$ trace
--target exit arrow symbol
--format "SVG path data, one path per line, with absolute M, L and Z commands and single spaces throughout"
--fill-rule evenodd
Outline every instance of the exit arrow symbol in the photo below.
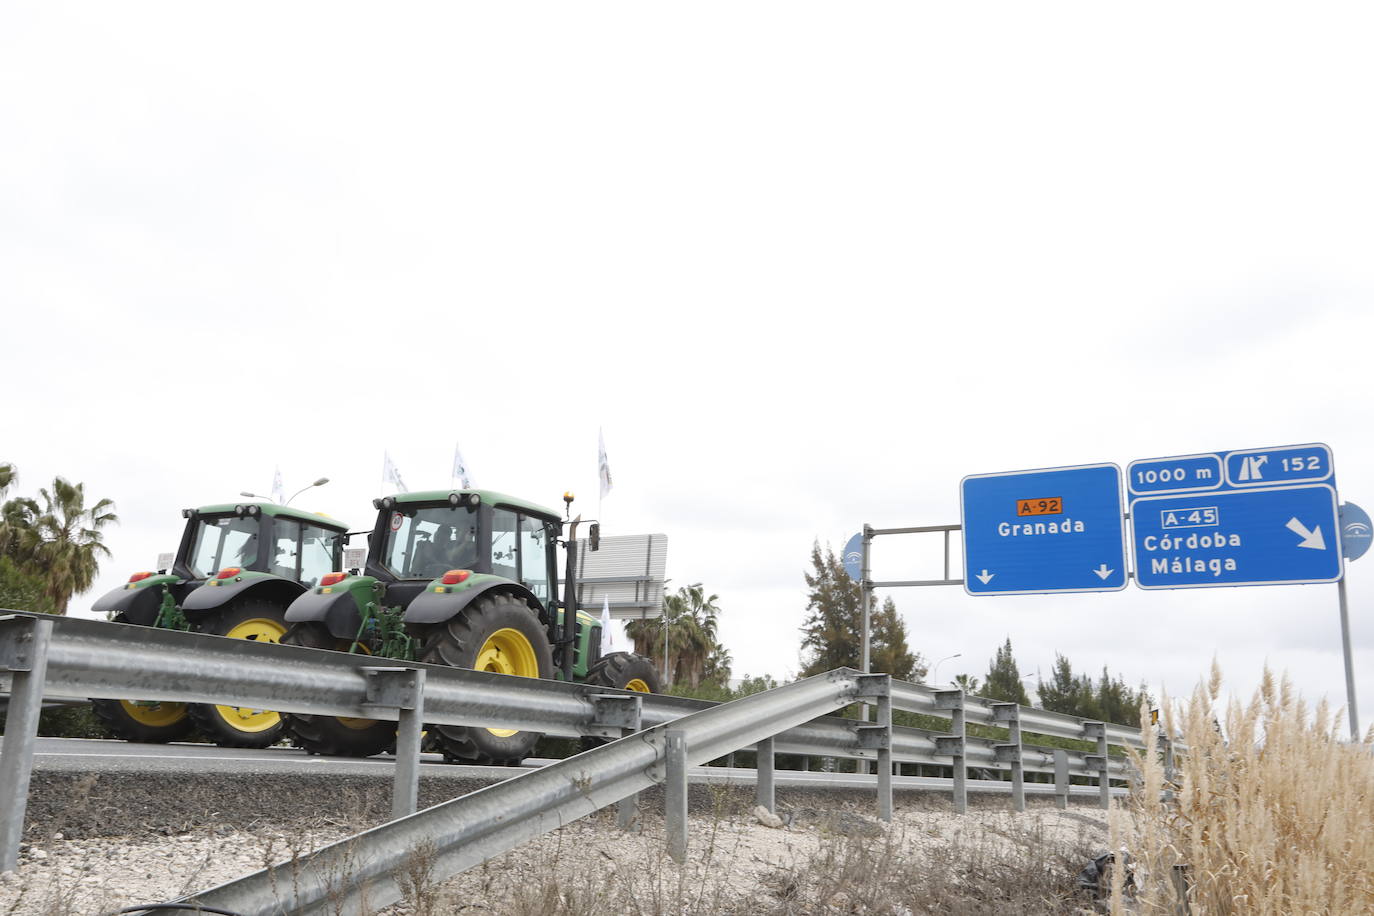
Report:
M 1294 516 L 1286 523 L 1286 527 L 1304 539 L 1297 546 L 1303 548 L 1322 550 L 1326 548 L 1320 526 L 1310 531 Z
M 1106 564 L 1102 563 L 1098 568 L 1093 570 L 1104 582 L 1115 570 L 1108 568 Z
M 974 577 L 978 579 L 985 585 L 996 575 L 994 574 L 989 574 L 985 567 L 978 576 Z

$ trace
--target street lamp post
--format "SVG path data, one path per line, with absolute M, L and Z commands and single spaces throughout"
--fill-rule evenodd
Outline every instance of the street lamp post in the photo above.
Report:
M 957 658 L 962 657 L 962 653 L 955 653 L 955 654 L 941 659 L 936 663 L 932 677 L 932 682 L 935 686 L 939 687 L 938 672 L 938 668 L 943 662 Z
M 311 488 L 321 486 L 329 482 L 329 478 L 325 477 L 321 477 L 312 483 L 298 491 L 285 501 L 282 505 L 288 505 L 291 501 L 302 493 Z
M 282 505 L 288 505 L 291 501 L 302 493 L 311 488 L 321 486 L 330 482 L 328 477 L 322 477 L 298 491 L 282 503 Z M 265 499 L 271 499 L 271 497 L 258 494 L 248 491 L 240 491 L 239 495 L 252 498 Z

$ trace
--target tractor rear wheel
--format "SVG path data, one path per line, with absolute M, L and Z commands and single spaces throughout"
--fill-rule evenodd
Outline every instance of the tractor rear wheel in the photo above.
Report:
M 660 693 L 661 685 L 657 670 L 651 661 L 643 656 L 626 652 L 615 652 L 604 656 L 590 667 L 583 683 L 597 686 L 629 690 L 642 693 Z M 594 737 L 582 737 L 580 744 L 583 751 L 607 744 L 607 739 Z
M 311 754 L 330 756 L 367 757 L 387 751 L 394 745 L 396 737 L 396 722 L 373 719 L 299 714 L 284 714 L 285 728 L 296 744 Z M 281 640 L 283 644 L 345 652 L 350 649 L 349 640 L 334 637 L 321 622 L 313 621 L 293 624 Z
M 629 690 L 642 693 L 659 693 L 661 688 L 658 672 L 652 663 L 646 657 L 626 652 L 614 652 L 602 657 L 587 672 L 584 683 L 612 688 Z
M 124 741 L 147 743 L 165 743 L 183 738 L 190 734 L 194 727 L 184 703 L 159 701 L 136 701 L 113 699 L 91 699 L 94 714 L 113 736 Z M 120 614 L 113 622 L 127 624 L 129 620 Z
M 545 630 L 524 599 L 512 595 L 489 593 L 477 598 L 453 618 L 426 632 L 420 661 L 517 676 L 547 678 L 553 676 L 552 655 Z M 439 725 L 431 727 L 447 760 L 469 763 L 516 765 L 531 753 L 541 734 L 536 732 L 507 729 Z
M 188 708 L 189 715 L 199 729 L 220 747 L 265 748 L 279 740 L 284 729 L 281 714 L 271 710 L 213 704 L 191 704 Z M 247 600 L 232 605 L 219 613 L 198 621 L 194 628 L 199 632 L 228 637 L 275 643 L 279 642 L 286 631 L 284 620 L 285 607 L 270 602 L 259 600 Z

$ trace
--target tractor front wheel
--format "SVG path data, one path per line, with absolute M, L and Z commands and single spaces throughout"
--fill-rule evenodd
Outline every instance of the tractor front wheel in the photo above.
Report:
M 284 727 L 281 715 L 274 711 L 245 707 L 210 704 L 191 704 L 188 708 L 189 715 L 199 729 L 220 747 L 265 748 L 280 740 Z M 247 600 L 231 606 L 220 613 L 199 621 L 194 628 L 199 632 L 228 637 L 276 643 L 285 635 L 284 608 L 271 602 Z
M 478 597 L 453 618 L 432 628 L 425 635 L 421 656 L 423 662 L 524 677 L 550 678 L 553 674 L 551 649 L 543 626 L 523 599 L 507 594 L 489 594 Z M 517 765 L 530 754 L 539 738 L 540 733 L 495 727 L 488 728 L 433 725 L 441 749 L 448 760 L 467 763 Z
M 186 704 L 173 702 L 152 702 L 106 699 L 91 699 L 93 714 L 114 737 L 125 741 L 147 743 L 165 743 L 183 738 L 190 734 L 194 726 L 187 713 Z
M 323 715 L 285 714 L 283 718 L 288 732 L 296 744 L 311 754 L 330 756 L 368 757 L 387 751 L 395 744 L 397 723 L 366 718 L 339 717 Z M 281 640 L 282 644 L 345 652 L 350 648 L 348 640 L 335 638 L 322 623 L 313 621 L 293 624 Z
M 659 675 L 652 662 L 643 656 L 626 652 L 614 652 L 602 657 L 587 672 L 584 683 L 605 687 L 629 690 L 642 693 L 659 693 L 661 689 Z
M 91 699 L 91 703 L 94 715 L 114 737 L 125 741 L 147 743 L 165 743 L 183 738 L 190 734 L 194 726 L 188 715 L 186 703 L 158 701 L 136 701 L 113 699 Z M 122 615 L 118 615 L 113 622 L 124 624 L 130 622 Z
M 626 652 L 614 652 L 602 657 L 588 669 L 584 683 L 596 686 L 629 690 L 641 693 L 660 693 L 661 687 L 658 672 L 652 662 L 644 656 Z M 607 744 L 606 739 L 591 737 L 582 737 L 580 744 L 583 751 Z

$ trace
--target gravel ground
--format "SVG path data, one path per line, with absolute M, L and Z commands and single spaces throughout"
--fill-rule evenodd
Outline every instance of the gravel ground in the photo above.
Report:
M 1064 813 L 1042 803 L 1017 816 L 1006 799 L 976 799 L 967 815 L 955 815 L 944 798 L 926 793 L 902 793 L 891 828 L 874 820 L 871 794 L 779 791 L 779 812 L 788 822 L 777 828 L 758 823 L 748 790 L 693 785 L 690 855 L 682 869 L 664 855 L 661 794 L 644 792 L 639 820 L 629 833 L 615 827 L 613 811 L 599 812 L 442 884 L 424 881 L 414 900 L 385 912 L 539 914 L 614 911 L 623 896 L 644 912 L 759 912 L 776 908 L 788 881 L 814 867 L 826 844 L 855 837 L 880 846 L 889 838 L 908 855 L 933 856 L 941 849 L 982 858 L 1034 842 L 1081 849 L 1105 844 L 1105 812 L 1077 805 Z M 386 791 L 366 780 L 342 786 L 286 778 L 265 787 L 258 779 L 197 780 L 195 790 L 140 781 L 137 787 L 89 777 L 46 777 L 34 786 L 33 817 L 18 871 L 0 876 L 0 914 L 104 914 L 125 906 L 168 900 L 280 862 L 283 883 L 290 882 L 291 857 L 348 836 L 384 818 Z M 450 782 L 428 787 L 422 803 L 431 804 L 462 791 Z M 825 912 L 864 912 L 847 905 L 826 906 Z

